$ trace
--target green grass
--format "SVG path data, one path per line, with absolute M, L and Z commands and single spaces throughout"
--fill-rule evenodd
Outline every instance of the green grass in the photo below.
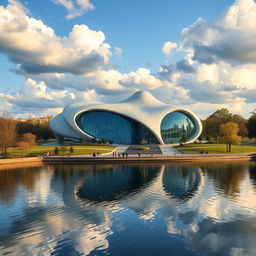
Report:
M 241 142 L 241 145 L 248 146 L 256 146 L 256 142 L 254 141 L 249 143 L 247 142 Z
M 92 146 L 73 146 L 74 152 L 74 153 L 70 155 L 85 155 L 92 154 L 93 152 L 102 154 L 103 153 L 108 153 L 115 149 L 115 147 L 113 146 L 104 146 L 94 145 Z M 55 146 L 35 146 L 30 150 L 29 154 L 33 156 L 40 156 L 45 152 L 53 152 L 55 148 Z M 20 157 L 26 155 L 19 148 L 15 147 L 8 149 L 8 157 Z M 69 150 L 70 146 L 66 146 L 67 151 L 64 154 L 69 154 Z M 59 155 L 62 155 L 63 153 L 60 151 Z M 62 147 L 58 146 L 59 150 Z
M 200 151 L 208 152 L 208 154 L 218 154 L 227 153 L 225 144 L 188 144 L 190 145 L 178 146 L 174 147 L 179 151 L 185 153 L 192 153 L 199 154 L 202 152 Z M 233 151 L 230 153 L 256 153 L 256 146 L 252 146 L 236 145 L 232 145 L 231 151 Z

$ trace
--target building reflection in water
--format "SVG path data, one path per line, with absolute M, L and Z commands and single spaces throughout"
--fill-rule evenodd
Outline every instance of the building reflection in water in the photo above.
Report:
M 256 249 L 252 238 L 256 236 L 256 197 L 255 192 L 250 186 L 255 186 L 255 163 L 223 163 L 184 164 L 100 165 L 65 165 L 45 166 L 40 169 L 30 169 L 5 172 L 0 172 L 0 215 L 4 216 L 12 208 L 12 214 L 16 216 L 0 223 L 0 253 L 15 253 L 19 255 L 25 254 L 29 251 L 36 255 L 45 253 L 56 255 L 99 255 L 103 254 L 119 255 L 125 252 L 129 255 L 139 254 L 152 255 L 157 244 L 161 244 L 163 255 L 169 255 L 171 248 L 178 248 L 185 255 L 204 255 L 208 254 L 217 255 L 235 255 L 240 252 L 251 255 Z
M 96 172 L 92 175 L 86 176 L 82 183 L 78 187 L 76 192 L 78 197 L 81 198 L 98 203 L 100 202 L 107 201 L 119 200 L 128 195 L 138 190 L 142 189 L 146 186 L 156 177 L 159 170 L 159 166 L 141 165 L 118 165 L 116 166 L 111 166 L 102 170 Z
M 187 200 L 195 195 L 200 185 L 202 179 L 200 170 L 198 167 L 180 166 L 166 166 L 163 176 L 163 186 L 165 191 L 173 198 L 175 198 L 181 200 Z

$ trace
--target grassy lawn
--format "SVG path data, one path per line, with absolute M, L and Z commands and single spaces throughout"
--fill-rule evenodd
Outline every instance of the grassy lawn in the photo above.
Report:
M 207 150 L 208 154 L 228 153 L 226 151 L 226 145 L 224 144 L 189 144 L 191 145 L 177 146 L 175 147 L 178 151 L 186 153 L 191 153 L 200 154 L 202 150 L 203 151 L 206 152 Z M 236 145 L 232 145 L 232 149 L 231 147 L 232 152 L 230 153 L 256 153 L 256 146 L 252 146 Z
M 107 146 L 103 145 L 101 146 L 97 145 L 94 145 L 90 146 L 73 146 L 74 152 L 72 155 L 85 155 L 92 154 L 93 152 L 102 154 L 103 153 L 108 153 L 112 151 L 112 150 L 116 148 L 113 146 Z M 29 153 L 32 155 L 36 156 L 40 156 L 45 152 L 53 152 L 55 148 L 55 146 L 34 146 Z M 24 156 L 24 152 L 23 152 L 18 148 L 12 147 L 14 148 L 9 148 L 8 153 L 9 155 L 7 156 L 11 157 L 15 157 Z M 70 146 L 66 146 L 67 151 L 63 154 L 68 154 Z M 60 152 L 59 151 L 59 155 L 61 155 L 64 153 Z M 60 151 L 60 146 L 58 146 L 58 147 Z M 0 155 L 1 157 L 1 153 Z
M 256 146 L 256 142 L 254 141 L 250 142 L 241 142 L 241 145 L 254 146 Z

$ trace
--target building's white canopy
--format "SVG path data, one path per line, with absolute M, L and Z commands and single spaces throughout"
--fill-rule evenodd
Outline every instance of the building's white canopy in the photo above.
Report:
M 97 102 L 93 103 L 87 105 L 82 102 L 71 104 L 65 107 L 62 113 L 58 115 L 50 121 L 50 126 L 54 132 L 60 136 L 72 138 L 76 139 L 83 138 L 93 138 L 87 134 L 79 128 L 76 122 L 76 118 L 79 114 L 87 111 L 98 110 L 102 110 L 120 114 L 128 117 L 142 124 L 148 128 L 157 137 L 161 144 L 164 144 L 161 134 L 160 128 L 162 120 L 168 113 L 177 111 L 182 112 L 187 114 L 193 118 L 195 122 L 196 126 L 196 134 L 187 142 L 192 142 L 199 136 L 202 130 L 202 125 L 200 120 L 195 114 L 188 110 L 183 108 L 175 108 L 158 100 L 147 91 L 138 91 L 124 101 L 110 104 L 106 104 Z

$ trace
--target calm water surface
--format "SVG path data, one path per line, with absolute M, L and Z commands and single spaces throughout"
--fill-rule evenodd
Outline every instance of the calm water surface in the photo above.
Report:
M 244 255 L 256 256 L 256 163 L 252 162 L 232 163 L 153 164 L 127 165 L 47 165 L 39 167 L 14 169 L 10 170 L 0 170 L 0 255 L 108 255 L 112 256 L 151 255 L 229 255 L 233 256 Z

